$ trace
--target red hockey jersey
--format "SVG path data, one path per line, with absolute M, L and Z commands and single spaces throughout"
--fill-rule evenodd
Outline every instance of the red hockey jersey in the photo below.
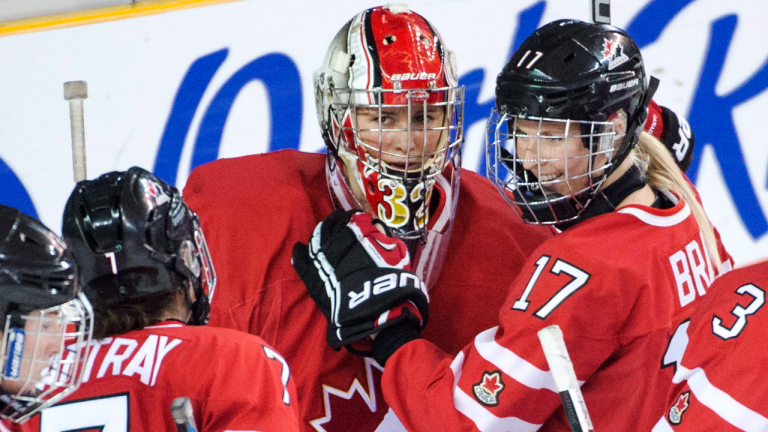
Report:
M 663 211 L 644 206 L 630 206 L 583 222 L 547 241 L 533 253 L 510 288 L 508 297 L 499 314 L 499 326 L 481 333 L 455 359 L 426 340 L 413 341 L 400 348 L 387 362 L 382 383 L 387 401 L 409 430 L 416 431 L 570 431 L 567 421 L 537 335 L 538 330 L 553 324 L 561 326 L 596 431 L 649 430 L 658 419 L 644 410 L 664 403 L 673 372 L 658 369 L 671 326 L 691 314 L 695 299 L 705 294 L 715 276 L 699 230 L 688 205 L 681 199 L 675 207 Z
M 241 431 L 299 431 L 296 395 L 288 366 L 279 354 L 259 338 L 236 331 L 198 326 L 187 326 L 177 321 L 167 321 L 140 330 L 96 341 L 89 356 L 82 385 L 78 390 L 55 406 L 45 409 L 15 430 L 38 432 L 107 430 L 116 431 L 178 431 L 169 408 L 176 397 L 188 397 L 192 404 L 197 430 L 208 432 Z
M 291 249 L 297 241 L 306 242 L 316 225 L 334 211 L 325 175 L 326 156 L 287 150 L 232 159 L 222 159 L 199 167 L 192 172 L 184 190 L 185 201 L 199 214 L 218 276 L 218 284 L 212 304 L 211 324 L 258 334 L 285 356 L 293 371 L 298 393 L 302 424 L 305 430 L 373 432 L 381 425 L 389 431 L 401 428 L 384 401 L 380 387 L 381 367 L 371 360 L 353 355 L 345 350 L 334 352 L 326 342 L 326 320 L 314 303 L 291 264 Z M 450 354 L 455 354 L 480 331 L 495 324 L 498 307 L 504 302 L 508 282 L 518 271 L 528 255 L 552 233 L 547 229 L 523 224 L 508 207 L 489 181 L 470 171 L 462 170 L 458 205 L 446 258 L 436 286 L 431 290 L 430 323 L 423 336 Z
M 675 374 L 663 415 L 653 432 L 690 431 L 768 431 L 768 381 L 758 378 L 762 369 L 768 362 L 768 308 L 765 304 L 768 290 L 768 261 L 732 271 L 716 281 L 706 299 L 700 304 L 690 321 L 683 322 L 671 339 L 663 365 L 674 370 Z

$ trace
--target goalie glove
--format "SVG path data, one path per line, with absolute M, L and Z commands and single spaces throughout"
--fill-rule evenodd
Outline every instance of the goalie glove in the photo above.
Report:
M 377 229 L 371 214 L 354 210 L 350 211 L 336 210 L 315 228 L 308 245 L 298 242 L 294 245 L 292 264 L 308 289 L 311 297 L 328 320 L 327 341 L 334 350 L 346 347 L 356 354 L 372 356 L 370 336 L 392 327 L 407 328 L 403 333 L 417 336 L 428 320 L 428 297 L 425 286 L 410 270 L 410 257 L 403 241 L 389 237 Z
M 667 108 L 659 105 L 652 100 L 648 108 L 648 115 L 644 127 L 645 131 L 657 138 L 665 145 L 672 155 L 680 169 L 684 172 L 690 167 L 693 157 L 693 153 L 695 138 L 692 130 L 686 120 Z

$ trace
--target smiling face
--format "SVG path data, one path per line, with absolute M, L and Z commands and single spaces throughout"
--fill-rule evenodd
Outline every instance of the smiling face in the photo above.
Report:
M 600 173 L 595 170 L 603 165 L 606 160 L 605 155 L 599 155 L 592 160 L 589 149 L 585 145 L 580 136 L 581 132 L 579 123 L 525 120 L 519 119 L 515 122 L 516 148 L 518 160 L 529 176 L 531 173 L 540 183 L 545 192 L 563 195 L 577 195 L 590 187 L 591 177 Z M 526 179 L 528 183 L 535 179 Z
M 604 174 L 611 156 L 626 130 L 626 115 L 621 111 L 613 115 L 608 122 L 586 124 L 590 131 L 585 136 L 582 127 L 583 122 L 547 119 L 535 120 L 527 120 L 519 118 L 510 120 L 510 128 L 514 128 L 517 161 L 525 171 L 524 183 L 537 183 L 545 193 L 566 196 L 578 195 L 595 187 L 595 180 Z M 618 176 L 612 175 L 605 181 L 605 187 L 613 182 Z M 585 142 L 592 143 L 585 146 Z

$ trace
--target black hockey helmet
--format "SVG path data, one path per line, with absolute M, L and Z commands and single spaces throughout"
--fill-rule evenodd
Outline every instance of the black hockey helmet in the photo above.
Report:
M 592 24 L 574 20 L 560 20 L 548 24 L 537 30 L 520 46 L 497 78 L 496 108 L 488 125 L 489 140 L 488 159 L 490 177 L 498 186 L 513 193 L 512 205 L 526 221 L 537 223 L 560 223 L 577 218 L 598 191 L 605 179 L 623 162 L 637 142 L 647 115 L 647 107 L 657 84 L 654 78 L 648 82 L 640 50 L 626 32 L 610 25 Z M 566 124 L 566 137 L 580 137 L 591 153 L 589 157 L 594 162 L 597 155 L 605 155 L 606 164 L 592 166 L 585 176 L 590 178 L 588 186 L 580 189 L 572 188 L 569 195 L 559 195 L 545 192 L 548 182 L 541 183 L 536 171 L 524 169 L 515 149 L 515 122 L 519 119 L 543 122 L 554 121 Z M 621 111 L 626 123 L 626 131 L 623 137 L 614 135 L 611 119 Z M 526 138 L 537 139 L 537 135 L 527 134 Z M 513 146 L 504 146 L 510 139 Z
M 213 295 L 216 281 L 215 273 L 197 215 L 184 203 L 178 190 L 142 168 L 134 167 L 127 171 L 107 173 L 92 181 L 82 181 L 77 184 L 66 205 L 63 222 L 63 235 L 73 251 L 80 267 L 81 279 L 86 293 L 96 308 L 105 308 L 111 305 L 142 302 L 155 295 L 179 289 L 179 277 L 192 283 L 196 298 L 194 302 L 187 296 L 187 302 L 193 314 L 189 324 L 204 324 L 208 321 L 209 302 Z
M 92 335 L 93 313 L 90 305 L 80 289 L 74 257 L 63 241 L 40 222 L 11 207 L 0 205 L 0 315 L 2 319 L 2 347 L 0 351 L 1 382 L 0 401 L 0 417 L 16 422 L 21 422 L 73 392 L 79 385 L 82 378 L 82 369 L 77 366 L 85 354 L 79 350 L 69 350 L 70 345 L 86 349 Z M 65 368 L 79 371 L 75 373 L 59 373 Z
M 74 299 L 80 291 L 77 281 L 77 274 L 74 257 L 63 241 L 38 221 L 13 208 L 0 205 L 0 317 L 14 312 L 24 314 L 37 309 L 45 309 Z

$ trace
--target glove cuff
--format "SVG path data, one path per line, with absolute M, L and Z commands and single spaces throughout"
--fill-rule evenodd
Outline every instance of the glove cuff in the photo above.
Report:
M 395 325 L 387 328 L 378 333 L 372 344 L 372 356 L 383 368 L 388 358 L 397 351 L 400 347 L 409 342 L 420 338 L 420 326 L 416 323 L 410 320 L 405 320 Z

